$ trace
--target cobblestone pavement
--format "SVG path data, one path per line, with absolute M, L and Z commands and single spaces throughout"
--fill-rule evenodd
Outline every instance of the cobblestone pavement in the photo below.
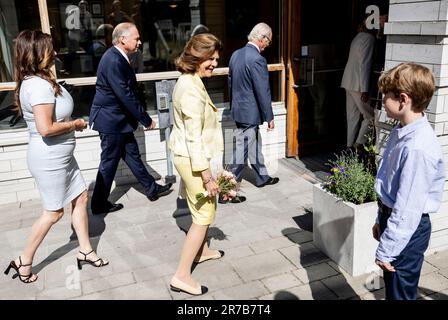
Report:
M 206 262 L 195 267 L 193 276 L 210 290 L 206 295 L 195 297 L 169 291 L 169 281 L 176 268 L 185 235 L 183 231 L 188 229 L 191 219 L 184 203 L 177 199 L 179 183 L 175 184 L 175 192 L 154 202 L 149 202 L 139 190 L 139 185 L 116 188 L 111 196 L 125 205 L 124 209 L 107 215 L 89 216 L 92 241 L 100 256 L 110 259 L 110 265 L 99 269 L 86 265 L 81 272 L 77 272 L 76 263 L 77 243 L 70 226 L 70 210 L 50 231 L 36 254 L 33 270 L 39 274 L 39 279 L 36 283 L 27 285 L 2 274 L 0 278 L 0 299 L 229 299 L 233 300 L 244 299 L 384 299 L 384 289 L 381 277 L 370 274 L 355 278 L 349 276 L 315 247 L 312 240 L 312 188 L 313 176 L 307 171 L 293 165 L 288 161 L 282 160 L 276 174 L 281 179 L 279 184 L 258 189 L 248 181 L 243 181 L 242 192 L 249 199 L 245 203 L 219 205 L 216 220 L 210 230 L 211 248 L 226 250 L 223 259 Z M 21 252 L 32 224 L 41 213 L 40 201 L 29 201 L 1 207 L 0 213 L 0 267 L 6 268 L 10 260 Z M 448 299 L 448 251 L 434 254 L 426 257 L 419 287 L 420 299 Z

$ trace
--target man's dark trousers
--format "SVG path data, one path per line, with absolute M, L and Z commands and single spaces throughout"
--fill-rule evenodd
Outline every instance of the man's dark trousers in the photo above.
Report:
M 247 162 L 248 157 L 256 179 L 256 186 L 259 186 L 265 183 L 269 178 L 268 172 L 264 163 L 264 158 L 261 151 L 262 147 L 262 142 L 258 125 L 252 125 L 236 122 L 237 129 L 236 130 L 236 149 L 234 153 L 230 164 L 237 181 L 241 182 L 243 175 L 246 162 Z
M 92 197 L 92 202 L 91 207 L 95 210 L 108 209 L 108 198 L 110 194 L 111 188 L 120 159 L 123 159 L 139 182 L 144 188 L 146 196 L 152 196 L 157 190 L 157 186 L 153 177 L 149 174 L 144 165 L 140 155 L 137 142 L 133 133 L 108 134 L 100 133 L 101 145 L 101 160 Z
M 397 272 L 390 272 L 384 271 L 384 277 L 386 292 L 386 300 L 415 300 L 417 295 L 418 284 L 424 259 L 424 253 L 428 247 L 431 233 L 431 222 L 428 214 L 423 214 L 419 225 L 409 242 L 397 258 L 396 260 L 391 263 Z M 381 235 L 387 227 L 387 221 L 390 215 L 383 211 L 380 216 L 380 225 Z

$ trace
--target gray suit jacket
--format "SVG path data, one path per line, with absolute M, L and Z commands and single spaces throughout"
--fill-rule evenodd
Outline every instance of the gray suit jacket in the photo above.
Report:
M 247 44 L 246 46 L 234 52 L 230 60 L 229 67 L 229 75 L 228 79 L 230 94 L 231 115 L 235 122 L 253 125 L 259 125 L 266 121 L 269 122 L 274 119 L 272 108 L 268 69 L 266 60 L 253 45 Z

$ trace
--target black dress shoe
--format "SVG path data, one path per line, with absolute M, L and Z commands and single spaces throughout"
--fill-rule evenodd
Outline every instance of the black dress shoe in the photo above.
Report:
M 267 181 L 259 186 L 257 187 L 261 188 L 267 185 L 273 185 L 279 182 L 279 178 L 277 177 L 271 178 L 273 177 L 269 177 Z
M 103 208 L 97 209 L 98 208 L 93 209 L 92 207 L 92 213 L 93 215 L 106 214 L 120 210 L 124 207 L 123 204 L 119 203 L 115 204 L 111 204 L 108 208 Z
M 225 200 L 220 196 L 219 195 L 218 201 L 220 204 L 235 203 L 241 203 L 245 201 L 246 201 L 246 197 L 244 196 L 237 195 L 237 196 L 229 200 Z
M 159 199 L 159 197 L 165 196 L 171 193 L 173 191 L 169 189 L 172 187 L 172 183 L 170 183 L 164 186 L 158 185 L 156 193 L 150 196 L 148 196 L 148 199 L 151 201 L 155 201 Z

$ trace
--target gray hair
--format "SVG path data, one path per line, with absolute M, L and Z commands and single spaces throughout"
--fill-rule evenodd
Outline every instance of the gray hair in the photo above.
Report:
M 95 33 L 95 36 L 98 38 L 103 38 L 108 34 L 112 34 L 114 28 L 113 25 L 109 24 L 101 24 L 97 29 Z
M 119 44 L 120 38 L 123 36 L 127 37 L 130 36 L 130 31 L 132 28 L 136 28 L 135 24 L 128 22 L 124 22 L 126 23 L 121 23 L 117 25 L 113 31 L 112 36 L 112 41 L 113 45 L 115 45 Z
M 264 37 L 270 35 L 268 34 L 272 34 L 272 29 L 265 23 L 258 23 L 252 30 L 248 36 L 248 40 L 250 41 L 257 40 L 262 40 L 263 38 Z

